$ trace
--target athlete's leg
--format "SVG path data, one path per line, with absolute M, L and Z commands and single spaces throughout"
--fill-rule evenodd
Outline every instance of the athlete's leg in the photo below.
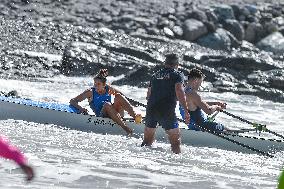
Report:
M 153 128 L 145 127 L 144 132 L 144 138 L 142 143 L 141 146 L 150 146 L 152 145 L 154 141 L 156 128 Z
M 171 146 L 172 152 L 177 154 L 181 153 L 180 145 L 181 143 L 181 139 L 180 130 L 179 128 L 176 128 L 172 129 L 166 130 Z
M 146 110 L 145 129 L 144 127 L 144 138 L 142 143 L 141 146 L 151 146 L 153 144 L 155 137 L 155 135 L 157 124 L 158 123 L 155 116 L 154 116 L 152 111 L 150 110 Z
M 123 111 L 124 110 L 128 112 L 131 117 L 135 118 L 136 114 L 134 111 L 133 107 L 132 107 L 127 99 L 120 94 L 116 94 L 115 96 L 113 105 L 117 112 L 122 113 Z
M 126 131 L 128 135 L 131 135 L 133 133 L 132 129 L 128 127 L 122 119 L 121 115 L 117 111 L 111 104 L 111 103 L 106 102 L 108 103 L 105 103 L 102 109 L 103 113 L 104 114 L 111 118 L 111 119 L 119 125 Z
M 181 152 L 180 146 L 181 142 L 181 138 L 179 126 L 177 119 L 175 115 L 174 109 L 170 109 L 167 115 L 162 119 L 160 121 L 161 126 L 163 127 L 168 135 L 168 138 L 170 142 L 171 146 L 172 152 L 178 154 Z

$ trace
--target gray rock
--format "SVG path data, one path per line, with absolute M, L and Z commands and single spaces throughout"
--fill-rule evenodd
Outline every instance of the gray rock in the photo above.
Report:
M 267 23 L 263 26 L 266 30 L 267 35 L 268 35 L 274 32 L 278 31 L 278 27 L 276 23 L 272 22 L 268 23 Z
M 182 38 L 183 34 L 183 29 L 179 26 L 174 26 L 172 29 L 174 33 L 177 38 Z
M 284 36 L 284 26 L 283 26 L 279 28 L 279 32 Z
M 214 12 L 210 10 L 207 10 L 206 13 L 207 17 L 209 22 L 217 23 L 218 22 L 218 18 Z
M 265 12 L 267 13 L 261 13 L 260 23 L 262 24 L 267 22 L 271 22 L 271 21 L 273 18 L 272 14 Z
M 183 28 L 184 35 L 184 39 L 189 41 L 193 41 L 206 34 L 207 34 L 208 31 L 206 26 L 201 22 L 197 20 L 193 19 L 189 19 L 185 21 Z
M 230 50 L 231 48 L 231 41 L 226 30 L 220 28 L 218 29 L 217 29 L 215 33 L 212 33 L 207 35 L 203 37 L 198 39 L 197 42 L 199 45 L 211 48 L 217 50 Z
M 265 35 L 265 31 L 263 27 L 260 23 L 249 23 L 245 30 L 245 35 L 244 40 L 248 41 L 249 42 L 254 43 L 260 39 L 261 37 Z
M 258 13 L 259 13 L 259 11 L 257 7 L 257 6 L 251 4 L 247 4 L 246 6 L 245 4 L 245 8 L 249 11 L 250 14 L 255 15 Z
M 160 30 L 156 28 L 147 28 L 147 33 L 150 35 L 160 35 Z
M 239 18 L 239 17 L 241 14 L 241 9 L 240 5 L 236 4 L 234 4 L 230 6 L 232 7 L 235 18 Z
M 158 20 L 157 26 L 159 29 L 163 29 L 164 27 L 168 27 L 170 25 L 170 21 L 166 18 L 162 17 L 159 17 Z
M 233 34 L 236 38 L 236 39 L 240 41 L 244 39 L 244 29 L 242 25 L 236 20 L 227 19 L 224 23 L 223 25 L 226 30 Z
M 254 46 L 255 45 L 249 42 L 244 40 L 243 39 L 241 46 L 240 45 L 240 50 L 245 51 L 253 52 L 257 52 L 258 54 L 259 50 L 259 49 Z
M 170 28 L 166 27 L 163 29 L 163 31 L 165 35 L 166 36 L 172 38 L 176 35 L 174 33 Z
M 242 43 L 241 40 L 236 39 L 236 37 L 232 34 L 230 32 L 226 31 L 226 33 L 230 39 L 231 43 L 231 48 L 239 48 L 240 47 Z
M 259 22 L 259 19 L 253 15 L 249 15 L 246 19 L 247 21 L 252 23 L 253 22 L 257 22 L 255 23 Z
M 248 17 L 251 13 L 247 7 L 244 7 L 240 8 L 240 15 L 245 15 L 243 16 Z
M 219 20 L 219 21 L 223 21 L 227 19 L 235 19 L 234 13 L 232 7 L 228 5 L 224 5 L 226 4 L 222 5 L 217 5 L 214 10 L 214 12 L 217 16 Z
M 276 54 L 284 54 L 284 39 L 283 35 L 279 32 L 274 32 L 257 43 L 256 46 L 260 49 L 267 51 L 272 52 Z
M 190 18 L 192 18 L 198 20 L 202 22 L 204 22 L 208 20 L 207 16 L 205 12 L 197 9 L 195 9 L 187 16 Z
M 245 21 L 246 20 L 246 16 L 244 15 L 240 15 L 237 17 L 239 21 Z
M 133 21 L 135 18 L 135 16 L 131 14 L 124 14 L 126 15 L 122 15 L 119 19 L 120 22 L 126 22 Z
M 212 33 L 216 31 L 217 27 L 213 22 L 207 21 L 203 23 L 205 24 L 204 25 L 207 27 L 208 33 Z
M 284 20 L 283 16 L 279 16 L 281 17 L 277 17 L 273 18 L 272 22 L 275 23 L 280 27 L 284 26 Z

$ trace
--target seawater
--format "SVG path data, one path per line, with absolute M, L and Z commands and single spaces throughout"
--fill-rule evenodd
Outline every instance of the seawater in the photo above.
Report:
M 257 189 L 276 188 L 278 176 L 283 165 L 283 152 L 276 153 L 274 158 L 269 158 L 256 154 L 247 154 L 211 148 L 182 145 L 182 153 L 178 156 L 171 152 L 169 142 L 157 142 L 154 148 L 140 147 L 142 139 L 130 138 L 123 136 L 103 135 L 72 130 L 54 125 L 40 124 L 17 120 L 0 120 L 0 133 L 8 137 L 11 143 L 17 146 L 25 153 L 36 172 L 36 178 L 30 183 L 26 183 L 20 169 L 11 161 L 0 159 L 0 188 L 194 188 L 208 189 L 213 188 L 232 189 L 243 188 L 248 189 L 253 188 Z M 59 76 L 54 78 L 44 79 L 37 79 L 33 81 L 11 80 L 0 79 L 0 87 L 2 91 L 17 90 L 21 97 L 43 101 L 53 101 L 63 103 L 68 103 L 70 99 L 92 86 L 92 77 L 71 77 Z M 224 93 L 220 94 L 208 92 L 201 92 L 202 96 L 209 101 L 221 100 L 228 103 L 228 111 L 249 120 L 267 124 L 269 129 L 283 134 L 284 124 L 284 104 L 263 100 L 253 96 Z M 114 86 L 125 93 L 130 98 L 146 103 L 146 89 L 128 86 Z M 231 128 L 249 128 L 250 126 L 221 113 L 217 116 L 217 120 Z M 145 109 L 141 107 L 136 107 L 137 111 L 145 115 Z M 87 101 L 81 104 L 87 107 Z M 110 77 L 110 82 L 116 79 Z

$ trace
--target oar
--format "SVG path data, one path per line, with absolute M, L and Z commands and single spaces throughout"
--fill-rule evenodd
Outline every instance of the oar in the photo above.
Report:
M 126 96 L 123 96 L 132 104 L 137 105 L 142 107 L 146 107 L 144 108 L 148 107 L 144 104 L 130 98 Z
M 272 157 L 270 158 L 274 157 L 274 156 L 268 153 L 257 149 L 250 146 L 237 141 L 225 136 L 221 135 L 220 133 L 212 132 L 198 125 L 195 126 L 199 127 L 202 130 L 206 132 L 214 135 L 221 138 L 236 144 L 241 146 L 250 150 L 258 153 L 265 156 Z M 128 101 L 138 105 L 146 108 L 146 105 L 137 101 L 134 100 L 125 96 Z M 178 121 L 185 123 L 183 119 L 178 118 L 177 117 Z M 215 117 L 218 113 L 214 116 Z
M 200 126 L 196 124 L 194 125 L 196 126 L 203 131 L 208 132 L 206 133 L 210 133 L 216 136 L 231 142 L 241 146 L 255 152 L 265 156 L 267 156 L 271 158 L 275 157 L 274 156 L 268 153 L 252 147 L 243 143 L 240 142 L 232 139 L 228 137 L 224 136 L 219 133 L 213 132 L 208 130 L 203 127 Z M 183 120 L 179 119 L 177 120 L 185 122 Z
M 240 117 L 240 116 L 235 115 L 224 110 L 220 111 L 226 114 L 241 121 L 251 125 L 257 129 L 257 130 L 267 132 L 275 135 L 276 136 L 280 137 L 280 138 L 284 139 L 284 136 L 268 129 L 267 129 L 266 125 L 261 124 L 252 122 Z

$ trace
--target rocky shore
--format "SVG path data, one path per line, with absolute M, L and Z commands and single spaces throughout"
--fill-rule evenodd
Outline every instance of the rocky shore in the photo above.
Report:
M 206 73 L 209 84 L 206 89 L 217 92 L 231 91 L 240 94 L 248 94 L 275 101 L 284 102 L 284 79 L 283 75 L 284 59 L 284 3 L 277 1 L 270 3 L 263 1 L 236 1 L 231 0 L 223 1 L 191 1 L 175 0 L 157 1 L 135 0 L 120 1 L 108 0 L 101 1 L 81 0 L 47 0 L 43 1 L 23 0 L 2 0 L 0 6 L 0 58 L 1 62 L 0 73 L 1 78 L 26 79 L 35 79 L 39 77 L 52 77 L 59 74 L 75 76 L 80 75 L 92 75 L 100 68 L 108 68 L 111 75 L 125 75 L 125 77 L 113 83 L 117 85 L 125 84 L 146 87 L 151 74 L 160 68 L 166 53 L 178 53 L 182 59 L 181 70 L 198 67 Z

